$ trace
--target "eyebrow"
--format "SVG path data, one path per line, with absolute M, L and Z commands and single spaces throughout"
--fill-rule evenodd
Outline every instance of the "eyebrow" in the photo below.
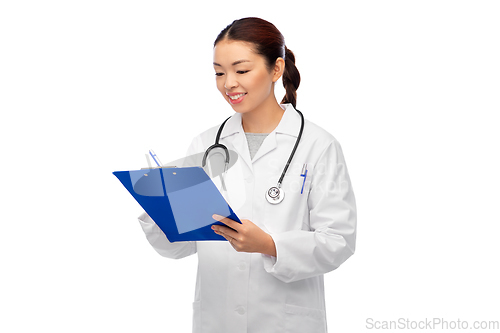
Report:
M 241 59 L 243 60 L 239 60 L 232 63 L 232 66 L 238 65 L 238 64 L 246 62 L 250 62 L 250 60 L 249 60 Z M 215 62 L 213 62 L 213 63 L 214 66 L 218 66 L 222 67 L 221 65 Z

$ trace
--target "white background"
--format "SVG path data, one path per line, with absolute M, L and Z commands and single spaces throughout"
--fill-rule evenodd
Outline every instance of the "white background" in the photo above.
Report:
M 147 149 L 154 149 L 164 162 L 182 157 L 194 135 L 221 122 L 233 112 L 216 90 L 212 61 L 212 43 L 221 29 L 239 17 L 256 16 L 272 21 L 284 35 L 302 77 L 297 106 L 307 118 L 329 131 L 341 142 L 355 191 L 359 213 L 357 251 L 343 266 L 325 276 L 328 325 L 331 332 L 365 332 L 367 319 L 384 320 L 439 318 L 450 321 L 499 320 L 500 278 L 498 267 L 500 216 L 498 211 L 500 180 L 498 113 L 500 109 L 500 4 L 496 1 L 255 1 L 247 2 L 99 1 L 3 1 L 0 6 L 0 83 L 2 184 L 0 248 L 1 269 L 0 300 L 0 332 L 190 332 L 197 256 L 177 261 L 162 258 L 150 247 L 136 219 L 142 210 L 111 172 L 144 167 Z M 281 86 L 277 91 L 279 101 L 284 94 Z

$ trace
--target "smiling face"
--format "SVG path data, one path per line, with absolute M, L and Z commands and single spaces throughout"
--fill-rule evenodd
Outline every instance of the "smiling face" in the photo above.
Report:
M 236 41 L 221 40 L 214 48 L 214 67 L 216 74 L 216 81 L 217 87 L 227 102 L 231 105 L 235 112 L 241 113 L 245 113 L 263 109 L 275 106 L 277 103 L 274 93 L 274 84 L 283 73 L 284 65 L 278 60 L 274 67 L 269 71 L 264 57 L 254 52 L 251 43 Z

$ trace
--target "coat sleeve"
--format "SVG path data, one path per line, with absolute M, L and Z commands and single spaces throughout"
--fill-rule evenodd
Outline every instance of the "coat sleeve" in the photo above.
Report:
M 145 234 L 147 239 L 153 248 L 162 256 L 174 259 L 179 259 L 193 254 L 197 252 L 196 242 L 192 241 L 184 242 L 177 242 L 171 243 L 167 238 L 163 232 L 158 226 L 145 211 L 138 218 L 140 224 Z M 199 151 L 201 142 L 198 136 L 192 142 L 187 152 L 186 161 L 188 160 Z M 189 163 L 188 161 L 183 163 Z
M 292 230 L 280 233 L 271 234 L 276 246 L 277 258 L 262 254 L 266 271 L 284 282 L 292 282 L 326 273 L 337 268 L 355 252 L 356 227 L 356 207 L 354 194 L 341 148 L 338 142 L 334 140 L 321 154 L 315 167 L 308 199 L 309 215 L 309 230 Z

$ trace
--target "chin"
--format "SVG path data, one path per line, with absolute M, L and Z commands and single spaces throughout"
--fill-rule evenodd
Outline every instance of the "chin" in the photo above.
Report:
M 233 110 L 238 113 L 242 113 L 240 114 L 246 113 L 252 110 L 249 109 L 249 108 L 242 105 L 234 105 L 229 102 L 228 102 Z

